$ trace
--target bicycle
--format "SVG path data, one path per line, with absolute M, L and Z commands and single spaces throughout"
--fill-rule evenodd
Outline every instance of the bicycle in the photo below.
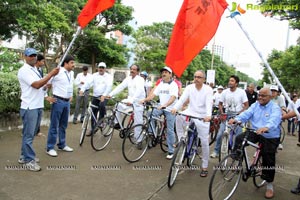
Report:
M 209 145 L 213 144 L 216 139 L 217 135 L 220 125 L 221 121 L 218 114 L 214 114 L 213 113 L 212 118 L 210 122 L 209 140 Z
M 154 148 L 159 142 L 160 147 L 163 152 L 168 152 L 168 146 L 166 142 L 166 122 L 164 118 L 154 117 L 153 114 L 154 109 L 157 109 L 157 106 L 152 103 L 148 106 L 152 108 L 150 113 L 147 118 L 147 123 L 142 124 L 138 124 L 132 127 L 127 131 L 126 135 L 123 140 L 122 147 L 122 152 L 123 156 L 127 161 L 131 163 L 139 161 L 143 157 L 147 150 L 149 146 L 149 140 L 151 137 L 151 144 Z M 156 128 L 155 129 L 152 123 L 153 119 L 156 124 Z M 139 131 L 139 134 L 136 134 L 137 137 L 135 137 L 135 131 Z M 149 134 L 149 129 L 152 134 Z
M 89 101 L 89 105 L 85 114 L 85 115 L 82 125 L 82 130 L 79 141 L 79 145 L 82 146 L 83 143 L 86 135 L 86 131 L 90 128 L 90 124 L 91 118 L 92 116 L 93 120 L 97 121 L 98 117 L 97 115 L 96 117 L 92 111 L 92 108 L 98 108 L 98 106 L 94 105 L 90 102 Z M 106 111 L 106 115 L 109 114 L 107 115 L 111 114 L 111 112 L 108 108 Z
M 225 114 L 224 113 L 223 118 L 226 119 L 225 124 L 225 130 L 222 137 L 221 141 L 221 145 L 219 153 L 219 161 L 220 161 L 229 154 L 231 153 L 233 147 L 233 143 L 234 137 L 236 133 L 235 129 L 238 127 L 235 125 L 228 125 L 228 120 L 238 115 L 234 113 L 229 113 L 231 114 Z M 228 117 L 229 116 L 231 117 Z
M 242 143 L 241 148 L 237 150 L 239 153 L 232 153 L 226 156 L 218 165 L 219 166 L 214 167 L 214 171 L 211 178 L 209 186 L 209 199 L 229 199 L 233 195 L 237 188 L 241 178 L 246 182 L 250 176 L 253 178 L 253 184 L 258 188 L 262 187 L 266 181 L 260 178 L 262 173 L 262 158 L 261 154 L 262 144 L 260 143 L 256 144 L 248 140 L 249 133 L 256 133 L 254 129 L 249 128 L 245 128 L 245 136 Z M 250 145 L 255 148 L 255 153 L 252 162 L 250 163 L 246 147 Z
M 133 126 L 134 120 L 134 114 L 132 110 L 126 111 L 125 112 L 118 109 L 118 105 L 119 103 L 126 104 L 126 103 L 111 98 L 111 100 L 115 101 L 116 103 L 114 107 L 110 116 L 105 117 L 98 121 L 94 130 L 92 134 L 91 141 L 91 145 L 94 150 L 99 151 L 103 150 L 109 143 L 113 135 L 113 133 L 115 129 L 115 121 L 119 124 L 120 128 L 116 129 L 117 130 L 119 131 L 119 135 L 122 139 L 122 135 L 126 135 L 124 134 Z M 124 114 L 126 116 L 122 119 L 122 123 L 121 120 L 116 115 L 117 112 Z M 144 120 L 145 122 L 145 116 L 143 116 Z
M 183 168 L 183 164 L 185 159 L 187 159 L 187 165 L 188 167 L 192 166 L 192 164 L 196 155 L 199 155 L 199 140 L 198 140 L 196 128 L 194 122 L 190 123 L 190 120 L 193 119 L 203 120 L 203 118 L 200 118 L 189 115 L 186 115 L 182 113 L 177 113 L 177 115 L 181 115 L 186 117 L 185 121 L 189 123 L 184 127 L 184 132 L 182 138 L 181 138 L 173 157 L 168 177 L 168 186 L 169 188 L 173 187 L 174 184 L 179 171 L 179 170 Z

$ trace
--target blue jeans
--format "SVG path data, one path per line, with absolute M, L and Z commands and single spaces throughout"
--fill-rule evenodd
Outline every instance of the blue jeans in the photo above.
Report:
M 31 161 L 35 159 L 35 154 L 32 143 L 33 143 L 34 136 L 36 132 L 38 129 L 38 119 L 41 118 L 42 114 L 43 108 L 39 108 L 37 109 L 31 109 L 33 110 L 25 109 L 21 109 L 20 111 L 20 115 L 22 119 L 23 124 L 22 135 L 22 141 L 21 154 L 20 158 L 23 158 L 26 163 Z
M 68 124 L 68 120 L 70 109 L 70 102 L 59 99 L 58 98 L 56 102 L 52 104 L 50 119 L 50 125 L 48 133 L 47 146 L 47 151 L 54 149 L 57 140 L 57 136 L 58 134 L 59 143 L 57 144 L 58 148 L 63 149 L 66 145 L 66 129 Z
M 222 137 L 224 133 L 226 124 L 226 121 L 222 121 L 224 122 L 221 122 L 220 127 L 217 134 L 216 141 L 214 149 L 214 152 L 217 154 L 219 154 L 221 146 Z M 238 135 L 242 133 L 242 129 L 239 125 L 235 130 L 235 136 L 234 138 Z M 234 144 L 233 145 L 234 147 Z
M 158 117 L 162 115 L 163 114 L 165 115 L 167 124 L 167 136 L 168 152 L 170 153 L 174 153 L 174 146 L 173 146 L 175 142 L 175 135 L 174 128 L 176 116 L 171 113 L 167 111 L 155 109 L 152 114 L 154 117 Z M 154 129 L 154 131 L 156 127 L 155 126 L 154 120 L 151 121 L 152 126 Z

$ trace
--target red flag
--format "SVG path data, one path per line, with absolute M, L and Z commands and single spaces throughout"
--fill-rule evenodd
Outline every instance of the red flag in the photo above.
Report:
M 101 12 L 113 6 L 115 2 L 115 0 L 88 0 L 88 1 L 82 10 L 78 17 L 78 23 L 82 29 L 97 15 Z
M 179 77 L 180 77 L 189 64 L 196 55 L 202 50 L 204 46 L 208 43 L 215 33 L 219 24 L 221 17 L 224 11 L 228 5 L 225 0 L 184 0 L 184 1 L 177 17 L 177 19 L 173 29 L 165 62 L 167 66 L 171 67 L 174 73 Z

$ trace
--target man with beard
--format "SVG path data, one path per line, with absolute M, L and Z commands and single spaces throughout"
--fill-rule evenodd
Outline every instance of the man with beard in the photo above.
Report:
M 138 102 L 142 99 L 145 98 L 145 93 L 144 86 L 145 82 L 143 78 L 139 75 L 140 69 L 138 65 L 133 64 L 130 68 L 130 76 L 124 79 L 121 84 L 118 85 L 114 90 L 110 92 L 107 98 L 110 98 L 114 96 L 122 91 L 126 88 L 128 88 L 128 95 L 126 99 L 122 100 L 123 103 L 126 103 L 126 105 L 122 103 L 118 104 L 118 110 L 124 111 L 131 108 L 131 106 L 133 106 L 134 118 L 134 125 L 143 123 L 143 115 L 144 107 Z M 135 130 L 135 138 L 137 139 L 137 143 L 140 143 L 142 138 L 138 137 L 139 133 L 139 130 Z M 120 122 L 122 122 L 122 114 L 119 112 L 117 112 L 116 115 Z M 120 124 L 115 124 L 115 128 L 120 128 Z
M 172 159 L 173 157 L 174 152 L 175 134 L 174 129 L 175 117 L 170 111 L 176 103 L 178 94 L 178 87 L 174 80 L 172 80 L 172 71 L 169 67 L 165 67 L 160 70 L 161 72 L 162 81 L 161 81 L 150 95 L 146 98 L 140 101 L 140 103 L 143 103 L 152 100 L 155 96 L 159 96 L 159 101 L 160 103 L 158 108 L 154 110 L 152 114 L 154 118 L 155 117 L 158 117 L 164 114 L 166 118 L 167 126 L 167 136 L 168 152 L 167 159 Z M 150 123 L 152 123 L 154 129 L 155 129 L 155 125 L 154 120 Z M 167 108 L 165 110 L 161 109 L 163 108 Z
M 239 81 L 239 77 L 233 75 L 229 77 L 228 88 L 222 92 L 222 95 L 219 104 L 219 110 L 221 115 L 224 114 L 224 107 L 227 115 L 227 119 L 233 118 L 232 117 L 232 115 L 241 113 L 249 107 L 248 103 L 248 99 L 245 91 L 239 88 L 238 87 Z M 216 158 L 219 156 L 219 152 L 221 147 L 221 142 L 224 131 L 225 131 L 226 119 L 224 119 L 220 125 L 219 131 L 218 132 L 214 149 L 214 152 L 209 156 L 212 158 Z M 236 134 L 238 134 L 242 132 L 241 128 L 240 127 L 236 129 Z
M 34 66 L 37 60 L 37 53 L 35 49 L 31 48 L 26 48 L 24 54 L 26 63 L 19 69 L 18 73 L 18 77 L 21 89 L 21 104 L 20 115 L 22 119 L 23 124 L 22 135 L 22 142 L 21 153 L 20 157 L 18 161 L 21 164 L 25 164 L 27 169 L 31 171 L 40 171 L 41 167 L 36 163 L 40 161 L 36 156 L 32 145 L 35 134 L 38 128 L 38 121 L 41 117 L 44 104 L 44 92 L 43 88 L 51 78 L 59 72 L 59 68 L 54 69 L 46 76 L 43 79 L 40 74 Z

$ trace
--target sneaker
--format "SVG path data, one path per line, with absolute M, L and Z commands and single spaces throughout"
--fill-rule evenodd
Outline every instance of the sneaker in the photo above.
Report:
M 291 191 L 291 193 L 296 194 L 300 194 L 300 187 L 295 187 L 297 188 L 293 188 Z
M 61 149 L 61 148 L 58 149 L 64 151 L 69 152 L 73 152 L 73 149 L 68 146 L 65 146 L 65 147 Z
M 25 164 L 25 162 L 24 157 L 23 159 L 22 157 L 18 159 L 18 163 L 21 164 Z M 38 163 L 40 162 L 39 158 L 35 157 L 35 162 Z
M 92 135 L 92 131 L 91 130 L 87 133 L 86 134 L 87 138 L 88 137 Z
M 211 158 L 215 158 L 219 157 L 219 154 L 218 154 L 214 152 L 210 155 Z
M 41 170 L 41 167 L 33 160 L 25 164 L 26 169 L 30 171 L 35 171 L 36 172 Z
M 278 145 L 278 150 L 283 150 L 283 145 L 281 144 Z
M 47 154 L 53 157 L 56 157 L 57 156 L 57 152 L 53 149 L 50 150 L 49 151 L 48 149 Z
M 73 122 L 73 124 L 77 124 L 77 120 L 74 119 Z
M 114 125 L 114 129 L 120 129 L 121 128 L 119 124 L 118 123 Z
M 167 154 L 166 159 L 171 160 L 172 159 L 174 154 L 172 153 L 168 153 L 168 156 Z

